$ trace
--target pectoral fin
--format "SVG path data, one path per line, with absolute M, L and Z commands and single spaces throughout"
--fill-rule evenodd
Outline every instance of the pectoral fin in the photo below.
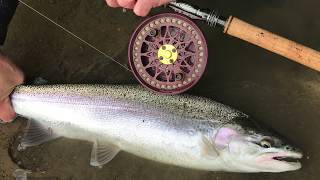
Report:
M 203 136 L 202 137 L 200 142 L 201 150 L 201 154 L 206 157 L 211 158 L 215 158 L 219 156 L 219 152 L 216 148 L 215 146 L 207 137 Z
M 35 146 L 39 145 L 46 142 L 59 138 L 59 136 L 54 133 L 51 127 L 48 126 L 44 124 L 42 124 L 33 120 L 29 120 L 22 139 L 19 147 L 22 149 L 24 149 L 28 147 Z
M 106 143 L 102 143 L 98 141 L 95 141 L 93 147 L 91 155 L 90 165 L 93 166 L 102 166 L 108 163 L 109 162 L 119 153 L 120 149 L 118 146 L 111 144 Z

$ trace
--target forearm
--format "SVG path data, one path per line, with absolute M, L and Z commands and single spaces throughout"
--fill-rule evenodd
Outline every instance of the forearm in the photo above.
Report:
M 3 45 L 7 32 L 8 26 L 15 12 L 16 8 L 18 4 L 18 0 L 0 0 L 0 45 Z

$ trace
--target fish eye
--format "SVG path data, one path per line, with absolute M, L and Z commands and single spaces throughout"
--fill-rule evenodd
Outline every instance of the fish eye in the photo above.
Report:
M 267 139 L 263 139 L 260 143 L 260 146 L 266 148 L 271 148 L 272 147 L 272 143 L 271 140 Z

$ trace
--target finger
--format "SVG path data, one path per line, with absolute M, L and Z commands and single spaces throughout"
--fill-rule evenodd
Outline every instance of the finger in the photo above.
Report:
M 111 7 L 120 7 L 120 6 L 117 1 L 118 0 L 106 0 L 107 5 Z
M 8 66 L 9 64 L 8 70 L 9 68 L 11 69 L 10 74 L 13 74 L 9 77 L 11 78 L 13 89 L 16 86 L 21 84 L 25 82 L 24 81 L 25 77 L 23 72 L 14 64 L 10 61 L 8 61 Z
M 129 9 L 133 9 L 136 3 L 136 0 L 118 0 L 118 3 L 121 7 Z
M 6 99 L 0 102 L 0 119 L 5 122 L 9 122 L 15 119 L 16 117 L 16 113 L 15 113 L 10 101 L 9 97 L 6 98 Z
M 138 0 L 136 4 L 135 5 L 134 9 L 134 13 L 139 16 L 144 16 L 148 15 L 150 11 L 153 7 L 155 5 L 155 1 L 153 0 Z
M 20 85 L 24 83 L 25 79 L 24 73 L 17 67 L 15 65 L 15 72 L 16 76 L 14 82 L 15 80 L 15 85 L 14 86 Z
M 0 76 L 1 74 L 0 80 L 0 84 L 2 84 L 1 88 L 0 86 L 0 91 L 4 89 L 8 89 L 13 88 L 18 85 L 23 83 L 24 81 L 24 75 L 22 71 L 6 57 L 2 56 L 0 56 Z

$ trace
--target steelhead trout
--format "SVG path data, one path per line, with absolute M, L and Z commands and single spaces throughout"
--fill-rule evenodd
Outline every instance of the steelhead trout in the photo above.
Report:
M 297 160 L 303 156 L 300 151 L 289 144 L 277 135 L 258 125 L 243 113 L 232 108 L 209 99 L 186 95 L 174 96 L 167 96 L 157 95 L 138 86 L 92 85 L 46 85 L 42 86 L 21 86 L 17 87 L 11 97 L 13 106 L 17 114 L 30 120 L 27 126 L 24 137 L 20 145 L 21 149 L 33 146 L 61 137 L 84 140 L 93 142 L 93 147 L 90 164 L 94 166 L 101 166 L 111 161 L 121 150 L 138 156 L 159 162 L 188 168 L 211 171 L 244 172 L 280 172 L 297 170 L 301 168 L 301 164 Z

